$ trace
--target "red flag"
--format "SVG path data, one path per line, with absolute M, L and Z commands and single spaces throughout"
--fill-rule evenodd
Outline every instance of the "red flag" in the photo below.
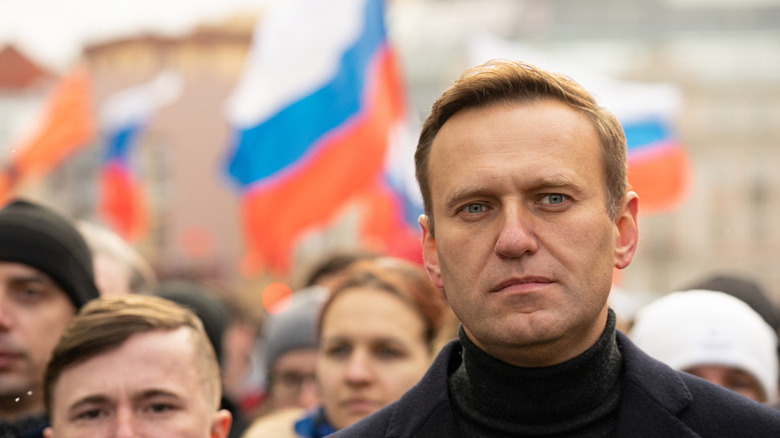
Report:
M 85 68 L 79 67 L 60 79 L 52 91 L 46 104 L 38 127 L 29 138 L 12 148 L 9 169 L 0 176 L 0 193 L 7 198 L 19 181 L 42 178 L 64 160 L 94 137 L 96 128 L 91 100 L 91 79 Z

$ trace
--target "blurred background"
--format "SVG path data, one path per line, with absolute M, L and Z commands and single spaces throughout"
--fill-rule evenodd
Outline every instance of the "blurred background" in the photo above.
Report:
M 264 105 L 264 95 L 286 91 L 285 76 L 312 76 L 324 34 L 351 27 L 350 19 L 340 20 L 339 9 L 309 1 L 191 0 L 125 1 L 51 0 L 0 0 L 0 186 L 4 196 L 22 195 L 37 199 L 73 216 L 105 225 L 121 234 L 149 260 L 161 279 L 185 276 L 215 283 L 255 303 L 260 290 L 279 280 L 293 285 L 313 262 L 333 250 L 367 247 L 411 259 L 420 258 L 412 225 L 401 238 L 392 223 L 365 233 L 364 219 L 405 214 L 405 224 L 419 212 L 414 193 L 395 198 L 401 213 L 347 196 L 312 220 L 295 222 L 300 210 L 285 214 L 287 195 L 267 199 L 263 207 L 251 208 L 246 202 L 296 169 L 249 181 L 232 174 L 230 163 L 244 163 L 236 153 L 247 122 L 237 115 L 242 106 Z M 409 159 L 393 162 L 399 188 L 408 187 L 413 165 L 408 153 L 433 100 L 468 67 L 495 57 L 517 58 L 568 74 L 591 90 L 623 120 L 627 132 L 639 136 L 630 152 L 633 182 L 640 195 L 640 247 L 634 262 L 615 279 L 620 291 L 638 297 L 664 293 L 716 271 L 743 273 L 759 280 L 776 300 L 780 295 L 780 0 L 391 0 L 382 3 L 386 31 L 380 38 L 391 52 L 404 135 L 394 136 L 398 155 Z M 251 77 L 277 57 L 281 72 L 268 73 L 253 92 Z M 375 166 L 371 153 L 357 148 L 352 157 Z M 330 164 L 336 174 L 353 173 L 352 165 Z M 391 148 L 382 142 L 383 169 L 387 171 Z M 288 58 L 293 50 L 312 46 L 293 63 Z M 321 113 L 287 127 L 304 129 Z M 328 183 L 311 182 L 327 199 Z M 284 149 L 287 141 L 277 139 L 265 148 Z M 291 90 L 294 101 L 312 90 Z M 300 209 L 320 197 L 313 191 Z

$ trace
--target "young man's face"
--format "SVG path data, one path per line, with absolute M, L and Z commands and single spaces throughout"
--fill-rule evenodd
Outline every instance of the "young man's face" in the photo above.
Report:
M 212 397 L 206 387 L 206 379 L 201 372 L 189 330 L 182 328 L 171 331 L 157 331 L 135 334 L 118 348 L 102 354 L 64 370 L 52 388 L 51 428 L 46 431 L 47 438 L 127 436 L 197 438 L 226 436 L 230 425 L 230 414 L 226 411 L 216 411 Z
M 605 326 L 613 269 L 627 266 L 633 255 L 637 238 L 635 194 L 629 193 L 613 219 L 608 215 L 599 139 L 591 123 L 583 115 L 561 103 L 545 100 L 526 104 L 511 104 L 461 111 L 447 121 L 436 136 L 430 153 L 429 176 L 435 232 L 432 236 L 427 218 L 421 218 L 425 264 L 434 283 L 445 290 L 448 301 L 471 339 L 485 351 L 502 360 L 521 366 L 547 366 L 570 359 L 594 344 Z
M 43 412 L 42 395 L 42 380 L 47 360 L 65 326 L 75 313 L 75 308 L 67 295 L 49 276 L 38 270 L 25 264 L 2 261 L 0 265 L 0 398 L 3 416 L 7 417 L 15 412 L 22 414 Z

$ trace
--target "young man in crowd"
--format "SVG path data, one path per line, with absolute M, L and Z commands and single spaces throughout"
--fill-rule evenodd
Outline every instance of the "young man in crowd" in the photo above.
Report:
M 80 307 L 98 295 L 94 280 L 92 257 L 88 246 L 71 221 L 53 210 L 32 202 L 17 199 L 0 210 L 0 437 L 38 438 L 48 423 L 44 407 L 42 386 L 43 374 L 46 362 L 64 327 Z
M 231 416 L 227 410 L 220 409 L 221 383 L 215 352 L 201 322 L 193 312 L 169 300 L 153 296 L 127 294 L 105 297 L 91 302 L 68 324 L 47 365 L 44 384 L 46 406 L 51 419 L 51 427 L 45 430 L 46 438 L 132 436 L 194 438 L 225 438 L 230 430 Z

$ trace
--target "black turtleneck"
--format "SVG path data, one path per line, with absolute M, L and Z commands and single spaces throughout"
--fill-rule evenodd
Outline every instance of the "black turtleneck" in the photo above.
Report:
M 575 358 L 554 366 L 538 368 L 527 368 L 514 366 L 490 356 L 469 340 L 461 327 L 459 333 L 462 350 L 462 361 L 449 380 L 449 393 L 463 437 L 614 437 L 623 379 L 622 358 L 617 344 L 614 312 L 610 309 L 605 330 L 593 346 Z

